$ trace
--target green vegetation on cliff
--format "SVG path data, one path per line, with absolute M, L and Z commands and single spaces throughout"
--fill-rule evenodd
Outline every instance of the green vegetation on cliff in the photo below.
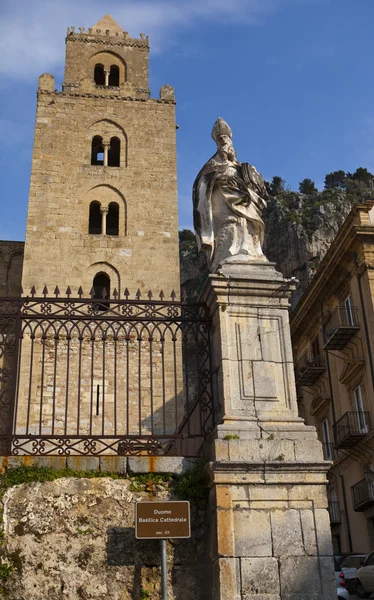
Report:
M 341 170 L 330 173 L 325 176 L 324 190 L 320 191 L 315 187 L 315 182 L 308 178 L 301 181 L 297 193 L 286 186 L 284 180 L 277 176 L 273 177 L 272 181 L 266 183 L 270 198 L 264 217 L 265 223 L 269 220 L 272 214 L 276 212 L 278 224 L 286 229 L 292 224 L 300 225 L 307 235 L 311 236 L 326 222 L 326 218 L 334 218 L 339 226 L 355 202 L 364 202 L 373 196 L 374 176 L 365 168 L 360 167 L 352 174 Z
M 329 173 L 325 176 L 324 189 L 319 192 L 314 181 L 307 177 L 301 181 L 297 191 L 290 189 L 280 176 L 274 176 L 271 182 L 266 182 L 269 195 L 268 205 L 263 214 L 265 225 L 264 253 L 286 277 L 295 277 L 299 282 L 299 287 L 293 298 L 294 306 L 310 282 L 329 246 L 349 212 L 353 204 L 374 198 L 374 175 L 361 166 L 351 173 L 340 170 Z M 193 231 L 184 229 L 180 235 L 181 287 L 189 297 L 200 293 L 208 272 L 204 253 L 198 253 Z

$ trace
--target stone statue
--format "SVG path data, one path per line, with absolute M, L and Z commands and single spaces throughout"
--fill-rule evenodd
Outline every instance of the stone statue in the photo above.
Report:
M 268 262 L 262 251 L 262 245 L 264 233 L 264 226 L 261 215 L 266 205 L 268 194 L 262 177 L 252 165 L 237 162 L 235 149 L 232 144 L 232 132 L 230 126 L 220 117 L 215 123 L 212 132 L 212 136 L 217 145 L 217 152 L 203 167 L 197 176 L 193 188 L 194 224 L 199 251 L 205 250 L 210 271 L 214 273 L 218 271 L 220 266 L 226 263 L 239 263 Z

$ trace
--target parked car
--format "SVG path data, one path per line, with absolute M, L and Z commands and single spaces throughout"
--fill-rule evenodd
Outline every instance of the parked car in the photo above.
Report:
M 346 587 L 351 594 L 355 594 L 355 586 L 357 571 L 365 560 L 367 555 L 363 553 L 348 553 L 344 554 L 339 554 L 334 556 L 337 566 L 337 570 L 341 570 L 344 574 L 346 583 Z
M 361 568 L 358 569 L 356 574 L 355 591 L 356 595 L 360 598 L 369 598 L 374 591 L 374 552 L 373 552 L 367 556 L 363 562 Z
M 338 600 L 350 600 L 350 595 L 347 589 L 343 587 L 338 587 L 337 590 L 337 594 Z
M 346 584 L 344 572 L 339 568 L 339 563 L 336 557 L 334 557 L 335 567 L 335 575 L 337 590 L 337 594 L 338 600 L 349 600 L 350 596 L 348 589 L 346 588 Z

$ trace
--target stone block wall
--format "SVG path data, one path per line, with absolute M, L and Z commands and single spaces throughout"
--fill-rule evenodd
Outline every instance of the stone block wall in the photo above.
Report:
M 77 85 L 85 79 L 93 80 L 93 70 L 96 63 L 102 64 L 106 67 L 114 63 L 124 68 L 120 72 L 120 84 L 127 81 L 135 85 L 136 89 L 145 89 L 148 93 L 148 64 L 149 48 L 148 37 L 132 38 L 125 32 L 109 30 L 107 35 L 105 30 L 96 31 L 93 27 L 92 30 L 80 33 L 70 30 L 66 39 L 66 57 L 64 82 L 66 86 Z
M 211 552 L 214 563 L 216 597 L 240 600 L 302 600 L 309 598 L 321 600 L 334 598 L 333 564 L 329 518 L 326 509 L 325 491 L 322 480 L 313 482 L 296 481 L 287 468 L 280 465 L 263 469 L 263 473 L 254 475 L 252 466 L 236 474 L 237 484 L 218 484 L 212 491 L 211 506 L 216 507 L 217 537 L 213 540 Z M 294 481 L 287 484 L 287 479 Z M 243 480 L 251 480 L 248 484 Z M 222 478 L 222 473 L 216 477 Z
M 51 294 L 57 284 L 63 293 L 69 284 L 75 294 L 81 285 L 86 296 L 91 291 L 94 276 L 99 272 L 105 272 L 111 278 L 111 291 L 116 287 L 122 296 L 126 286 L 133 296 L 138 288 L 145 294 L 151 289 L 157 295 L 162 288 L 169 296 L 173 288 L 178 294 L 179 280 L 175 120 L 174 102 L 151 100 L 141 102 L 128 99 L 114 99 L 49 92 L 44 92 L 39 95 L 32 166 L 23 276 L 23 286 L 26 294 L 34 284 L 39 294 L 46 284 Z M 124 130 L 119 135 L 123 144 L 127 145 L 127 164 L 119 167 L 107 167 L 91 164 L 91 144 L 97 121 L 111 121 Z M 93 199 L 105 206 L 113 200 L 119 205 L 120 230 L 118 236 L 88 233 L 89 205 Z

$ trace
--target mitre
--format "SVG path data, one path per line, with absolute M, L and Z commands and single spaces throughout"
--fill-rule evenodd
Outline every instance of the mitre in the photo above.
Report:
M 222 118 L 218 118 L 215 123 L 212 130 L 212 137 L 217 144 L 219 138 L 223 135 L 226 135 L 232 138 L 232 131 L 229 125 Z

